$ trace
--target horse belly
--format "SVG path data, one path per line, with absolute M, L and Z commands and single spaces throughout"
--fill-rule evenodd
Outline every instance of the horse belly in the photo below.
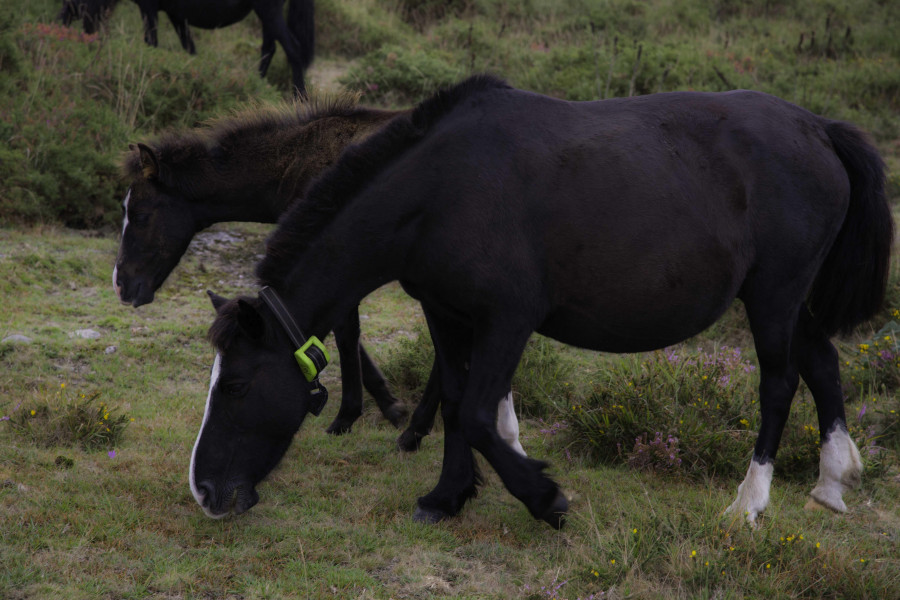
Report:
M 216 29 L 226 27 L 241 21 L 248 16 L 252 8 L 252 3 L 248 0 L 194 0 L 190 2 L 176 1 L 167 3 L 171 8 L 161 3 L 161 7 L 171 16 L 173 21 L 177 20 L 186 21 L 191 26 L 203 29 Z

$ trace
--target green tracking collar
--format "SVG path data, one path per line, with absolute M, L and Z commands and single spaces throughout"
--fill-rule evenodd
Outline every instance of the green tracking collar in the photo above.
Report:
M 317 337 L 312 336 L 307 339 L 299 328 L 278 294 L 271 288 L 267 286 L 260 289 L 259 296 L 273 312 L 297 350 L 293 353 L 305 378 L 309 382 L 313 401 L 310 411 L 316 416 L 320 413 L 327 399 L 327 391 L 318 381 L 318 376 L 330 361 L 330 357 L 323 343 Z

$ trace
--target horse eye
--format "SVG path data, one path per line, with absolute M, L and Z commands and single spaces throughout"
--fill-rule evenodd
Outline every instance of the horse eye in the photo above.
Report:
M 234 397 L 240 397 L 246 394 L 249 388 L 249 384 L 245 382 L 229 382 L 222 385 L 222 390 L 224 394 Z

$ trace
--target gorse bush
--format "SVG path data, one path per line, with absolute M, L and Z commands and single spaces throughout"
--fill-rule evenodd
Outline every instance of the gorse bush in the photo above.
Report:
M 8 413 L 0 417 L 0 423 L 4 423 L 15 433 L 40 446 L 78 446 L 86 450 L 111 449 L 120 442 L 128 425 L 133 419 L 100 401 L 98 392 L 88 395 L 71 391 L 64 382 L 56 391 L 40 390 L 33 399 L 19 401 Z
M 700 349 L 692 353 L 684 347 L 674 347 L 651 354 L 622 356 L 599 374 L 593 388 L 582 402 L 572 404 L 566 417 L 575 443 L 599 460 L 606 462 L 622 461 L 635 463 L 638 450 L 655 442 L 657 451 L 666 445 L 673 449 L 677 445 L 680 471 L 688 473 L 734 475 L 743 470 L 759 421 L 755 390 L 755 367 L 743 358 L 739 348 L 720 347 L 709 353 Z M 662 467 L 669 454 L 661 454 L 662 461 L 651 461 L 647 466 Z

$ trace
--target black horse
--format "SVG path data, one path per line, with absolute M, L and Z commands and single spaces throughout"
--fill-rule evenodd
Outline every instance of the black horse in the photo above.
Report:
M 569 504 L 541 462 L 514 453 L 495 431 L 495 411 L 533 330 L 570 344 L 601 351 L 634 352 L 660 348 L 691 337 L 715 322 L 737 297 L 745 306 L 759 361 L 762 422 L 748 473 L 728 511 L 754 519 L 767 505 L 774 458 L 800 376 L 816 402 L 822 440 L 819 482 L 811 493 L 817 503 L 844 511 L 843 491 L 859 482 L 862 463 L 846 428 L 837 354 L 828 337 L 866 320 L 879 308 L 885 292 L 893 233 L 880 156 L 854 127 L 819 117 L 789 103 L 759 92 L 673 93 L 581 103 L 567 102 L 513 89 L 490 77 L 476 77 L 435 96 L 344 155 L 281 220 L 256 271 L 269 299 L 277 291 L 301 333 L 321 337 L 368 293 L 394 279 L 422 303 L 435 347 L 445 431 L 443 469 L 435 489 L 419 499 L 415 519 L 432 522 L 457 514 L 480 482 L 472 448 L 486 457 L 511 493 L 537 518 L 561 527 Z M 202 508 L 213 517 L 246 510 L 259 499 L 254 488 L 280 460 L 313 402 L 317 379 L 311 385 L 295 364 L 293 345 L 269 303 L 253 296 L 229 300 L 213 298 L 218 315 L 209 332 L 218 352 L 203 421 L 191 460 L 191 488 Z
M 162 10 L 168 15 L 178 35 L 183 48 L 193 55 L 196 51 L 189 26 L 205 29 L 215 29 L 230 26 L 244 19 L 253 10 L 261 20 L 263 36 L 259 69 L 261 76 L 265 76 L 276 49 L 276 40 L 282 45 L 293 73 L 293 84 L 299 94 L 305 94 L 304 72 L 312 62 L 314 51 L 314 0 L 289 0 L 288 17 L 285 22 L 283 11 L 284 0 L 134 0 L 139 6 L 144 24 L 144 38 L 146 43 L 154 47 L 158 46 L 157 35 L 158 11 Z M 81 18 L 85 32 L 93 33 L 121 0 L 64 0 L 59 18 L 67 27 L 75 19 Z
M 256 108 L 213 122 L 207 126 L 182 132 L 169 132 L 152 141 L 132 147 L 124 158 L 123 173 L 129 185 L 123 205 L 123 230 L 113 274 L 113 284 L 120 301 L 138 307 L 153 301 L 156 292 L 179 262 L 195 234 L 213 224 L 228 221 L 273 223 L 298 197 L 302 197 L 313 180 L 335 162 L 347 145 L 358 143 L 403 112 L 358 107 L 355 96 L 347 95 L 329 98 L 315 97 L 295 107 Z M 362 385 L 371 393 L 383 415 L 397 427 L 406 412 L 390 392 L 382 374 L 359 341 L 359 315 L 355 308 L 335 330 L 335 337 L 341 358 L 342 402 L 328 433 L 348 433 L 362 411 Z M 400 449 L 414 451 L 432 427 L 439 402 L 432 383 L 398 441 Z M 500 428 L 508 442 L 523 454 L 510 395 L 504 399 Z

